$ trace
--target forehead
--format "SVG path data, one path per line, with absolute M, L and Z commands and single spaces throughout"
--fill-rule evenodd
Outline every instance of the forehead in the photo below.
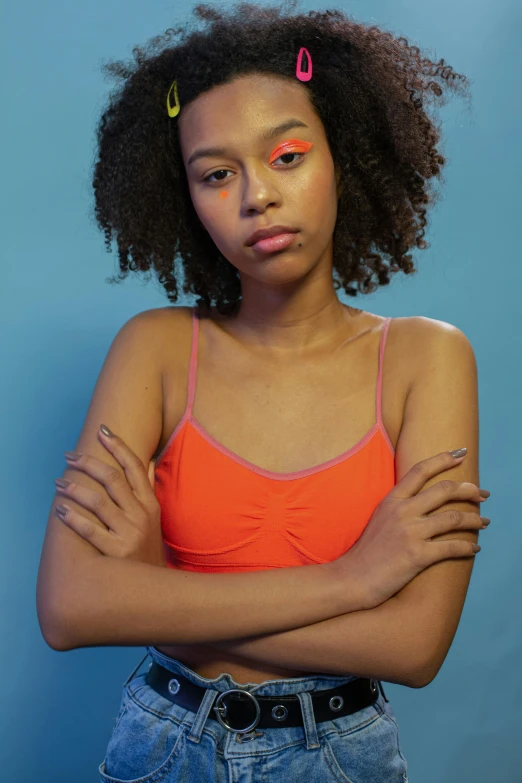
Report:
M 231 83 L 217 86 L 199 96 L 179 113 L 179 134 L 181 147 L 186 162 L 192 150 L 209 142 L 213 144 L 239 145 L 243 141 L 261 139 L 262 130 L 276 125 L 291 116 L 299 119 L 315 131 L 321 124 L 310 102 L 307 91 L 299 82 L 280 78 L 261 75 L 249 75 L 238 78 Z M 299 128 L 294 131 L 299 136 Z

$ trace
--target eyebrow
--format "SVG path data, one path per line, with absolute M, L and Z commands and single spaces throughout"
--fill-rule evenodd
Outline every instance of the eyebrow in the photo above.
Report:
M 276 126 L 267 129 L 261 134 L 260 138 L 264 141 L 268 141 L 273 139 L 285 132 L 297 127 L 309 128 L 304 122 L 294 118 L 290 118 Z M 227 149 L 223 147 L 212 147 L 208 148 L 202 148 L 194 152 L 190 157 L 187 165 L 189 165 L 201 157 L 226 155 Z

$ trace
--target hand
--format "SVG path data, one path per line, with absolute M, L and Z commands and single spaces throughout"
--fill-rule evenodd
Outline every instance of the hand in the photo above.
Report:
M 67 460 L 71 466 L 88 474 L 106 489 L 106 493 L 87 488 L 73 481 L 65 488 L 57 486 L 57 491 L 72 498 L 75 502 L 92 512 L 108 529 L 100 527 L 69 506 L 65 517 L 59 516 L 69 527 L 89 542 L 104 555 L 140 561 L 167 568 L 161 528 L 160 506 L 154 492 L 154 463 L 150 462 L 148 473 L 138 456 L 118 436 L 107 437 L 100 429 L 98 433 L 100 441 L 122 467 L 122 471 L 90 455 L 82 454 L 78 460 Z
M 348 551 L 330 564 L 341 580 L 345 574 L 357 575 L 367 591 L 368 608 L 376 607 L 399 591 L 419 573 L 432 564 L 445 559 L 475 556 L 474 543 L 463 539 L 430 540 L 435 536 L 457 530 L 481 530 L 489 520 L 476 513 L 451 510 L 425 516 L 430 512 L 453 500 L 463 500 L 480 503 L 487 499 L 475 484 L 444 479 L 424 491 L 420 491 L 428 479 L 460 463 L 463 458 L 453 458 L 450 452 L 443 452 L 414 465 L 381 501 L 360 537 Z

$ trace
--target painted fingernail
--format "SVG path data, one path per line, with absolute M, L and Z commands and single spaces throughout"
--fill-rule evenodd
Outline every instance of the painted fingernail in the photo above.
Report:
M 105 435 L 108 437 L 113 437 L 113 433 L 111 432 L 109 428 L 102 424 L 100 426 L 100 431 Z
M 467 448 L 463 447 L 463 448 L 458 449 L 451 452 L 451 456 L 457 459 L 466 455 L 467 453 Z
M 57 485 L 63 488 L 67 487 L 71 482 L 68 480 L 60 478 L 56 478 L 54 481 L 56 485 Z
M 75 452 L 66 451 L 65 454 L 66 459 L 70 461 L 76 461 L 82 456 L 81 453 Z
M 491 493 L 488 491 L 483 489 L 479 489 L 480 493 L 483 497 L 487 498 L 489 497 Z
M 65 506 L 61 504 L 57 504 L 55 508 L 57 513 L 60 515 L 58 516 L 64 516 L 67 512 L 69 509 Z

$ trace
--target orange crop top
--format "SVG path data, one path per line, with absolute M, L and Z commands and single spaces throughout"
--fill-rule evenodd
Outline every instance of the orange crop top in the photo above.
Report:
M 360 536 L 380 501 L 395 485 L 394 449 L 384 428 L 381 416 L 382 367 L 385 344 L 391 318 L 386 318 L 381 331 L 376 400 L 376 422 L 357 444 L 339 456 L 311 468 L 291 473 L 279 473 L 266 470 L 247 461 L 217 442 L 192 415 L 196 381 L 199 319 L 194 309 L 186 411 L 155 462 L 155 492 L 161 508 L 161 524 L 168 566 L 184 570 L 214 572 L 247 571 L 331 562 L 349 549 Z

